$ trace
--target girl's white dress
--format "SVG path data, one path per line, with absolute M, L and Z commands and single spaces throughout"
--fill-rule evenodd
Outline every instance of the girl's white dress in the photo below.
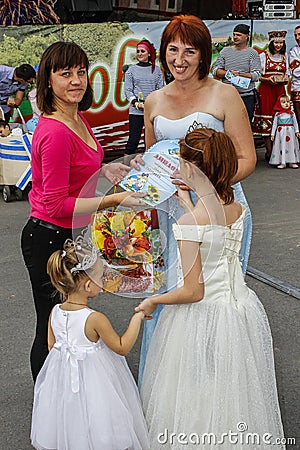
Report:
M 187 240 L 202 243 L 200 248 L 205 286 L 205 296 L 200 302 L 180 305 L 166 305 L 161 312 L 149 347 L 141 389 L 142 402 L 150 435 L 151 450 L 162 449 L 217 449 L 222 450 L 247 448 L 252 449 L 285 449 L 284 445 L 270 445 L 262 440 L 267 441 L 266 433 L 271 435 L 270 442 L 284 437 L 277 395 L 271 334 L 267 317 L 263 307 L 255 293 L 248 288 L 244 280 L 239 259 L 245 209 L 239 219 L 229 227 L 213 225 L 198 226 L 173 224 L 175 240 Z M 179 266 L 179 284 L 182 284 L 182 271 Z M 252 445 L 246 445 L 247 438 Z M 254 432 L 258 437 L 251 437 Z M 259 438 L 260 445 L 255 444 Z
M 163 253 L 165 263 L 166 283 L 166 292 L 175 288 L 177 283 L 176 271 L 177 257 L 177 244 L 173 236 L 172 229 L 172 225 L 184 212 L 180 206 L 178 200 L 174 198 L 170 198 L 165 202 L 160 204 L 158 209 L 159 227 L 162 234 L 166 237 L 167 243 Z M 175 120 L 169 119 L 163 116 L 159 115 L 154 118 L 154 130 L 157 141 L 172 139 L 179 139 L 192 129 L 205 127 L 214 129 L 219 132 L 224 132 L 224 122 L 218 119 L 210 114 L 201 112 L 195 112 L 185 117 Z M 233 185 L 235 200 L 243 204 L 246 208 L 246 213 L 244 217 L 244 230 L 240 254 L 240 258 L 243 272 L 245 275 L 249 256 L 252 231 L 252 219 L 250 210 L 240 182 Z M 143 335 L 140 357 L 139 370 L 139 386 L 141 386 L 142 377 L 149 344 L 161 310 L 164 305 L 160 305 L 154 313 L 152 321 L 145 321 Z
M 87 308 L 75 311 L 64 311 L 57 304 L 52 311 L 51 324 L 56 340 L 54 347 L 50 352 L 37 378 L 34 391 L 34 401 L 32 417 L 31 440 L 34 447 L 40 450 L 142 450 L 149 449 L 147 430 L 136 385 L 125 358 L 111 351 L 100 338 L 97 343 L 93 343 L 85 337 L 84 329 L 87 318 L 94 310 Z
M 276 113 L 274 117 L 272 128 L 271 135 L 275 137 L 273 144 L 271 157 L 269 163 L 273 165 L 292 163 L 298 163 L 300 160 L 299 149 L 299 145 L 298 140 L 295 134 L 299 132 L 299 129 L 295 113 L 289 114 L 291 113 L 282 112 L 284 113 Z

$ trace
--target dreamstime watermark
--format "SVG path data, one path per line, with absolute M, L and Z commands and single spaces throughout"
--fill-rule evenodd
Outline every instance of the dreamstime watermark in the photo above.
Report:
M 158 434 L 157 439 L 158 443 L 162 445 L 192 445 L 219 445 L 228 444 L 248 446 L 259 445 L 268 445 L 272 446 L 277 445 L 296 445 L 296 438 L 274 437 L 269 433 L 265 433 L 261 435 L 255 432 L 248 432 L 248 426 L 246 422 L 241 421 L 237 423 L 236 431 L 230 430 L 219 435 L 212 433 L 203 433 L 201 434 L 194 432 L 188 434 L 183 432 L 170 432 L 166 427 L 163 432 Z

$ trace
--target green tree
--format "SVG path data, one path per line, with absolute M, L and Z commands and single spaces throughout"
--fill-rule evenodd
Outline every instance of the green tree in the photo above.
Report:
M 127 34 L 131 33 L 127 23 L 109 22 L 107 23 L 79 24 L 71 25 L 65 25 L 63 29 L 63 37 L 65 41 L 74 41 L 84 49 L 88 55 L 90 62 L 92 63 L 100 60 L 110 65 L 113 61 L 113 54 L 112 50 L 118 41 Z

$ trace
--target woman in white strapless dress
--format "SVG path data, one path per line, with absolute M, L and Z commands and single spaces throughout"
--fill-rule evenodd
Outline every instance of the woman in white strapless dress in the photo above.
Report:
M 238 170 L 232 181 L 235 186 L 235 194 L 238 200 L 247 205 L 239 181 L 246 177 L 254 170 L 256 162 L 256 156 L 252 134 L 246 109 L 240 97 L 235 88 L 220 82 L 209 77 L 212 50 L 210 33 L 205 25 L 199 18 L 192 16 L 175 16 L 165 29 L 162 36 L 160 50 L 160 57 L 164 70 L 173 74 L 174 80 L 163 88 L 153 92 L 146 99 L 144 112 L 146 148 L 150 148 L 157 140 L 182 138 L 190 128 L 207 127 L 226 132 L 233 141 L 238 159 Z M 177 283 L 175 271 L 177 246 L 171 232 L 172 222 L 179 217 L 181 213 L 176 200 L 171 199 L 168 205 L 160 205 L 166 212 L 160 211 L 159 216 L 160 228 L 167 237 L 167 244 L 165 254 L 167 278 L 167 290 L 174 289 Z M 143 339 L 140 360 L 139 385 L 141 381 L 148 346 L 162 305 L 156 311 L 152 321 L 147 321 L 144 325 Z M 251 235 L 251 217 L 248 211 L 247 216 L 247 230 L 242 258 L 243 267 L 245 272 L 249 251 Z
M 253 450 L 284 449 L 284 438 L 277 395 L 271 334 L 266 314 L 262 305 L 254 292 L 248 288 L 244 280 L 238 256 L 242 239 L 245 207 L 234 200 L 230 181 L 238 166 L 234 148 L 227 135 L 211 130 L 197 129 L 187 135 L 180 145 L 181 162 L 180 167 L 183 180 L 190 185 L 197 196 L 196 205 L 192 203 L 186 191 L 179 190 L 178 194 L 185 207 L 185 212 L 173 227 L 174 236 L 179 245 L 178 286 L 175 290 L 147 298 L 135 309 L 151 316 L 157 305 L 165 304 L 159 318 L 149 347 L 141 389 L 142 404 L 149 430 L 151 450 L 165 449 L 174 450 L 200 448 L 204 450 L 215 448 L 220 450 L 249 449 Z M 213 168 L 209 163 L 212 158 L 215 164 Z M 224 156 L 224 147 L 228 156 Z

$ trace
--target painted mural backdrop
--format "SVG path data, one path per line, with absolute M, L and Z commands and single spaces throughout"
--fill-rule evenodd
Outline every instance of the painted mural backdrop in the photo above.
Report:
M 129 23 L 111 22 L 113 23 L 58 25 L 11 27 L 0 27 L 0 39 L 1 63 L 13 66 L 26 62 L 33 65 L 38 64 L 42 53 L 48 45 L 58 40 L 71 40 L 77 42 L 88 54 L 91 64 L 89 74 L 90 81 L 94 91 L 93 105 L 86 115 L 95 133 L 105 150 L 107 156 L 120 154 L 124 149 L 128 136 L 128 104 L 123 91 L 123 64 L 135 64 L 135 46 L 140 39 L 146 38 L 153 42 L 156 48 L 159 48 L 161 33 L 168 22 L 150 22 Z M 286 41 L 288 49 L 295 45 L 293 31 L 298 22 L 293 20 L 278 21 L 241 21 L 251 26 L 252 32 L 252 45 L 260 52 L 264 50 L 268 42 L 268 31 L 276 29 L 286 29 L 288 33 Z M 222 48 L 232 43 L 231 38 L 233 29 L 236 24 L 242 22 L 230 21 L 205 21 L 212 35 L 213 62 Z M 24 102 L 23 114 L 28 119 L 31 113 L 28 103 Z

